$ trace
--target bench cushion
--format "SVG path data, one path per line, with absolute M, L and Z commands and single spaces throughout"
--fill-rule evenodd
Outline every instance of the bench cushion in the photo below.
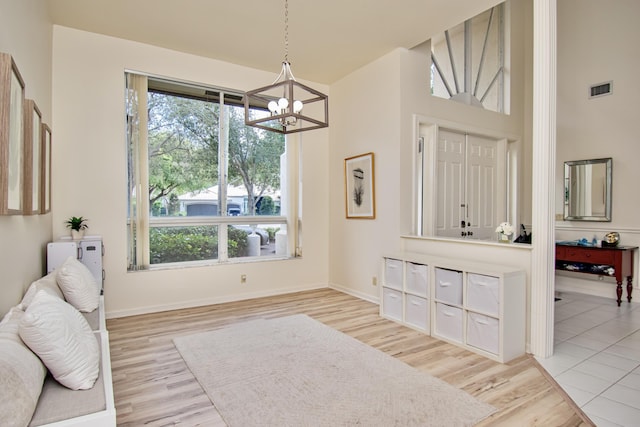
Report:
M 49 374 L 44 383 L 43 390 L 29 426 L 34 427 L 55 422 L 74 418 L 106 410 L 106 401 L 103 372 L 100 372 L 97 380 L 92 388 L 87 390 L 71 390 L 61 385 Z M 94 336 L 100 347 L 102 344 L 100 338 L 100 333 L 96 332 Z

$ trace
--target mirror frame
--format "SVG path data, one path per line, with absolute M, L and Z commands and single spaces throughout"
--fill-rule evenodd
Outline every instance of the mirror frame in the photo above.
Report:
M 597 159 L 593 159 L 573 161 L 564 161 L 564 220 L 569 221 L 590 221 L 611 222 L 612 201 L 612 158 L 601 158 Z M 604 164 L 606 167 L 605 176 L 606 180 L 605 185 L 605 211 L 604 216 L 592 216 L 570 215 L 569 204 L 570 198 L 569 171 L 572 166 L 587 165 L 593 165 L 595 164 Z

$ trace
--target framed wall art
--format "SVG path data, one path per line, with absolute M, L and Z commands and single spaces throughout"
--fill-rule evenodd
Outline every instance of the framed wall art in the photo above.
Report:
M 346 209 L 346 218 L 375 219 L 375 194 L 374 159 L 374 153 L 368 153 L 357 156 L 346 158 L 344 162 L 345 187 Z
M 23 186 L 24 151 L 23 128 L 25 84 L 11 55 L 0 52 L 0 215 L 23 215 Z
M 42 170 L 41 156 L 42 136 L 41 138 L 42 122 L 42 115 L 34 100 L 25 99 L 24 120 L 24 199 L 23 203 L 25 215 L 40 214 L 41 188 L 41 168 Z
M 51 151 L 52 137 L 51 130 L 48 125 L 43 123 L 41 133 L 42 144 L 41 149 L 41 168 L 40 213 L 45 214 L 51 211 Z

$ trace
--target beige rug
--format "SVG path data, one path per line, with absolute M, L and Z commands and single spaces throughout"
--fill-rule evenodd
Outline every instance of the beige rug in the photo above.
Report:
M 277 319 L 249 321 L 220 329 L 174 339 L 174 343 L 187 364 L 227 424 L 232 427 L 273 426 L 471 426 L 494 412 L 495 408 L 436 378 L 417 370 L 386 354 L 304 315 L 296 315 Z

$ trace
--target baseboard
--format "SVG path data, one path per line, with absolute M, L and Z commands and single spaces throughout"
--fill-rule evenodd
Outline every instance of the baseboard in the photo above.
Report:
M 106 313 L 106 318 L 109 319 L 145 314 L 189 308 L 253 299 L 287 294 L 330 287 L 325 284 L 319 284 L 317 285 L 300 286 L 295 288 L 277 289 L 247 293 L 216 297 L 187 301 L 177 303 L 161 305 L 150 306 L 133 309 L 110 311 Z
M 616 300 L 616 284 L 611 277 L 602 281 L 598 280 L 587 280 L 567 275 L 562 275 L 556 274 L 555 279 L 555 292 L 571 292 L 612 299 Z M 632 299 L 632 302 L 636 302 L 640 296 L 638 296 L 639 290 L 634 287 L 632 297 L 639 297 Z M 623 296 L 622 300 L 626 302 L 626 283 L 623 287 Z
M 350 288 L 335 284 L 329 284 L 328 287 L 360 299 L 376 304 L 379 304 L 379 298 L 366 294 L 356 291 Z

